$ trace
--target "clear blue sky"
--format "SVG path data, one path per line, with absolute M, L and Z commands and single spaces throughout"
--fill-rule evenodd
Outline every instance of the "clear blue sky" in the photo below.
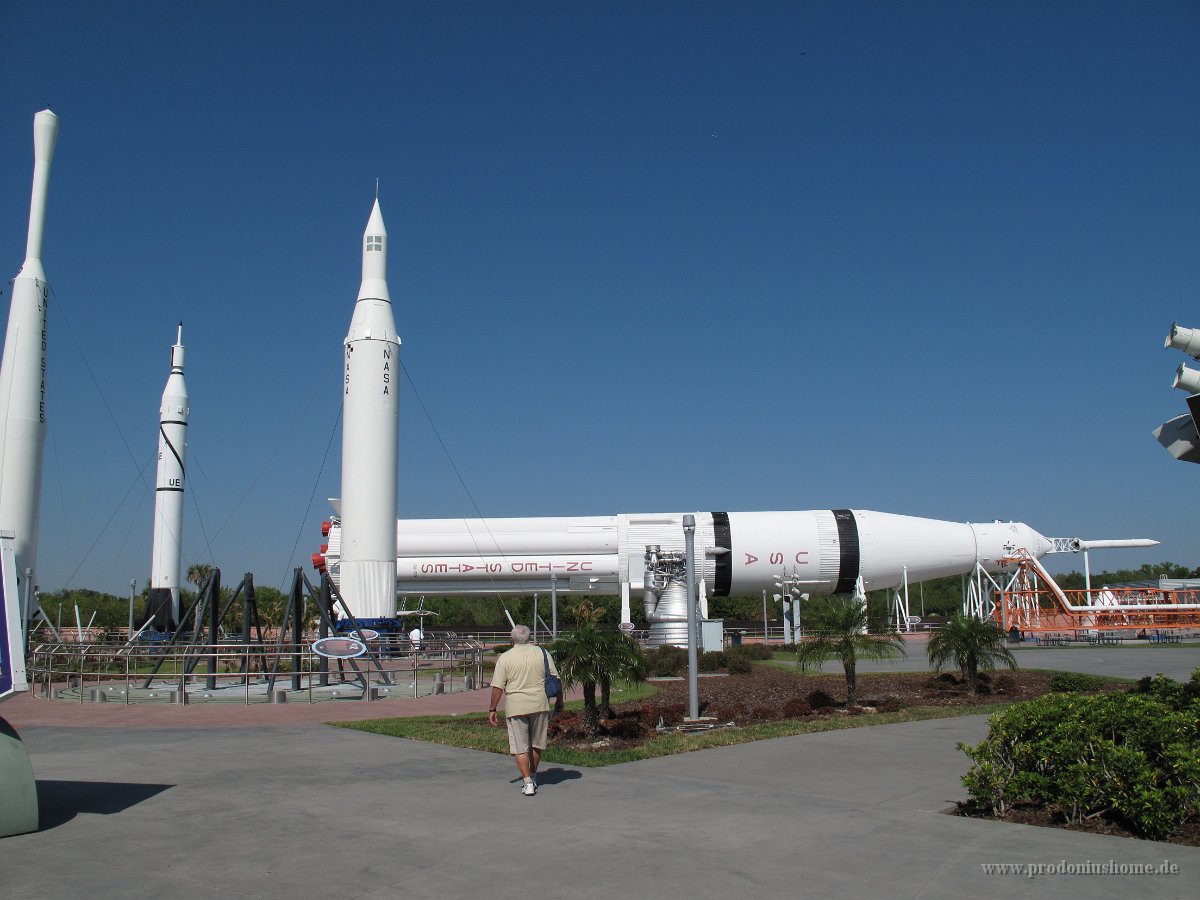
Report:
M 177 320 L 184 319 L 192 404 L 185 556 L 279 587 L 316 547 L 340 479 L 338 364 L 359 281 L 360 242 L 378 180 L 390 238 L 389 280 L 408 373 L 401 408 L 400 510 L 403 517 L 475 515 L 415 397 L 415 387 L 482 514 L 496 516 L 855 507 L 963 521 L 1019 519 L 1050 536 L 1158 537 L 1161 549 L 1094 555 L 1094 569 L 1161 560 L 1200 564 L 1199 468 L 1171 460 L 1149 431 L 1185 407 L 1170 378 L 1182 356 L 1160 347 L 1173 319 L 1200 326 L 1200 5 L 1182 2 L 519 3 L 37 2 L 0 4 L 0 251 L 11 278 L 23 259 L 31 173 L 32 114 L 49 104 L 61 117 L 44 258 L 52 287 L 48 439 L 38 566 L 42 590 L 85 586 L 121 594 L 149 576 L 157 412 Z

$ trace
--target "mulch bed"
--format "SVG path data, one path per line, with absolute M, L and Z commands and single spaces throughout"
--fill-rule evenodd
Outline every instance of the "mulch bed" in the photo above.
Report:
M 1035 698 L 1047 692 L 1050 675 L 1038 672 L 1015 672 L 980 676 L 986 692 L 975 695 L 953 674 L 907 673 L 865 674 L 858 677 L 858 708 L 846 709 L 845 677 L 841 674 L 803 675 L 768 666 L 754 665 L 752 674 L 698 678 L 699 715 L 715 717 L 719 722 L 745 726 L 785 719 L 815 719 L 896 711 L 911 707 L 980 707 L 982 712 L 990 704 Z M 682 723 L 688 708 L 687 680 L 664 682 L 655 696 L 645 701 L 613 703 L 614 717 L 600 721 L 600 733 L 593 737 L 584 733 L 581 713 L 568 712 L 551 721 L 550 739 L 553 745 L 578 749 L 626 749 L 657 737 L 657 726 L 672 727 Z
M 1102 816 L 1079 823 L 1069 823 L 1058 809 L 1046 806 L 1021 806 L 1011 809 L 1001 816 L 980 813 L 973 808 L 971 802 L 958 803 L 951 813 L 955 815 L 1046 827 L 1051 827 L 1081 832 L 1129 838 L 1142 839 L 1117 818 Z M 1163 838 L 1164 842 L 1190 846 L 1200 846 L 1200 822 L 1194 819 L 1178 827 L 1169 837 Z

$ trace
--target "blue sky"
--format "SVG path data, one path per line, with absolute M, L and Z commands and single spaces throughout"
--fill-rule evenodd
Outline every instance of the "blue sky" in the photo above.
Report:
M 360 241 L 378 181 L 390 238 L 389 279 L 408 377 L 402 393 L 399 510 L 409 517 L 577 515 L 654 511 L 862 508 L 964 521 L 1021 519 L 1048 536 L 1157 537 L 1160 549 L 1094 554 L 1093 569 L 1164 560 L 1200 565 L 1195 467 L 1171 460 L 1149 431 L 1186 408 L 1170 379 L 1182 356 L 1160 348 L 1172 320 L 1199 325 L 1200 6 L 1181 2 L 542 3 L 38 2 L 0 4 L 0 248 L 11 278 L 23 259 L 32 166 L 32 114 L 48 104 L 61 116 L 44 258 L 51 285 L 49 417 L 39 554 L 41 588 L 89 587 L 121 594 L 149 575 L 157 412 L 177 320 L 184 320 L 192 404 L 185 556 L 279 587 L 316 547 L 340 478 L 338 364 L 359 281 Z

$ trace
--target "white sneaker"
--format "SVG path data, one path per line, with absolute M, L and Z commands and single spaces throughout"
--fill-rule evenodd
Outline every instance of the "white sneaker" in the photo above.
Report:
M 524 782 L 522 788 L 522 794 L 525 796 L 534 796 L 536 793 L 536 783 L 532 781 L 528 782 Z
M 536 789 L 538 785 L 537 776 L 534 772 L 531 776 L 531 781 Z

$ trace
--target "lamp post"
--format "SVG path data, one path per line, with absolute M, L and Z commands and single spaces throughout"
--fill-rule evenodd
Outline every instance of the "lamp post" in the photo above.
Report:
M 695 589 L 696 585 L 694 551 L 695 517 L 691 513 L 683 516 L 683 527 L 685 539 L 686 579 L 686 599 L 688 638 L 688 667 L 689 717 L 694 720 L 699 717 L 698 702 L 697 667 L 697 621 L 695 605 Z
M 134 598 L 136 583 L 136 579 L 131 579 L 130 584 L 129 610 L 128 627 L 128 639 L 132 641 L 134 628 L 133 626 L 134 620 Z

